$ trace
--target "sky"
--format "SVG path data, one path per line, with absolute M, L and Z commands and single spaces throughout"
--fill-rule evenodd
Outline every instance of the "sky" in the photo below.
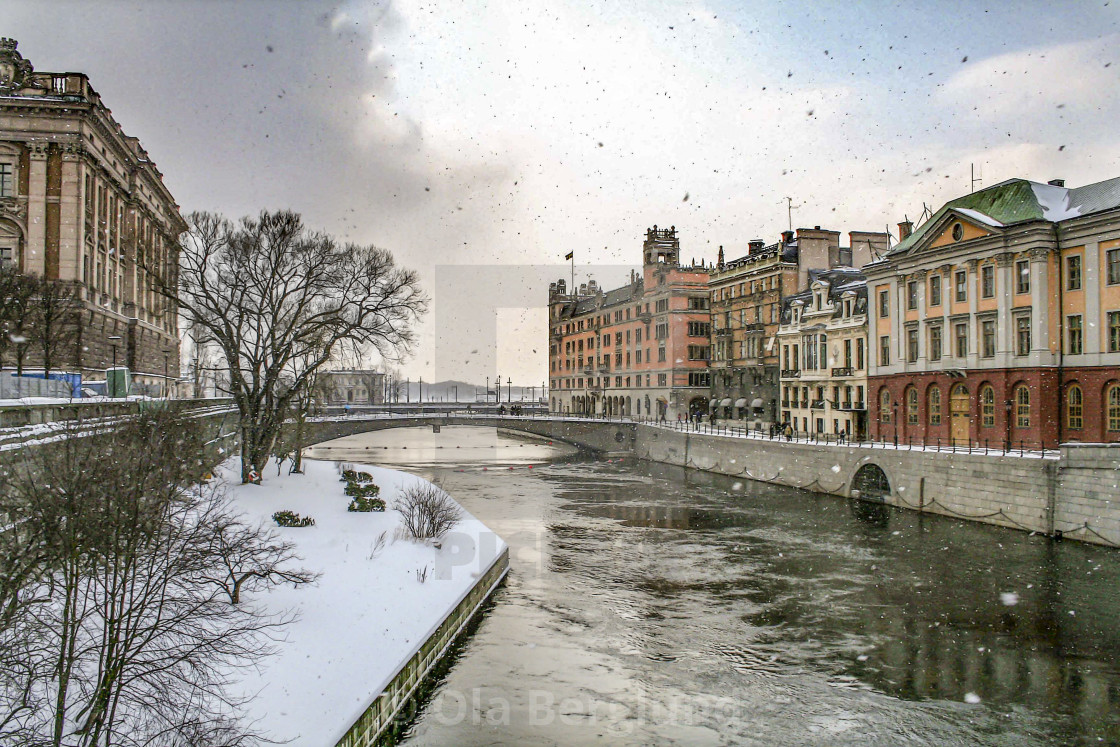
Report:
M 344 240 L 390 248 L 400 264 L 417 269 L 433 303 L 414 350 L 397 366 L 404 376 L 477 381 L 500 374 L 528 387 L 547 379 L 547 280 L 570 277 L 564 254 L 575 252 L 577 282 L 592 276 L 608 288 L 620 285 L 641 260 L 641 240 L 650 225 L 677 226 L 683 258 L 714 261 L 721 244 L 731 259 L 754 237 L 773 242 L 791 223 L 839 230 L 884 230 L 970 190 L 973 166 L 983 186 L 1018 177 L 1077 186 L 1120 175 L 1120 0 L 1085 2 L 719 2 L 475 2 L 259 0 L 146 0 L 142 2 L 0 0 L 0 36 L 13 37 L 38 71 L 84 71 L 127 133 L 140 138 L 185 212 L 210 209 L 234 218 L 268 209 L 295 209 L 311 225 Z

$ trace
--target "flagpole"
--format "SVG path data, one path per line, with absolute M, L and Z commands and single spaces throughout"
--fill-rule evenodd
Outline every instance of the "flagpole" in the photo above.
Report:
M 571 253 L 571 281 L 572 295 L 575 296 L 577 295 L 576 291 L 576 287 L 574 281 L 574 249 Z

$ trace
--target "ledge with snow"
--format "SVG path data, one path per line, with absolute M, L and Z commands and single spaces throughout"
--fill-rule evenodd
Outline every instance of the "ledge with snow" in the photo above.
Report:
M 322 574 L 315 585 L 275 588 L 254 599 L 275 612 L 296 610 L 300 618 L 286 629 L 277 655 L 267 658 L 258 671 L 247 671 L 237 685 L 244 696 L 255 695 L 245 715 L 272 739 L 294 746 L 373 745 L 392 727 L 395 716 L 508 572 L 508 551 L 504 542 L 479 521 L 464 511 L 462 520 L 436 544 L 400 538 L 401 515 L 392 507 L 403 486 L 424 481 L 407 473 L 364 465 L 354 467 L 371 475 L 388 507 L 384 512 L 347 512 L 349 501 L 334 462 L 304 460 L 305 475 L 265 475 L 264 485 L 236 485 L 236 460 L 229 461 L 218 476 L 230 483 L 231 499 L 251 517 L 274 527 L 271 514 L 284 509 L 315 518 L 313 527 L 276 528 L 283 538 L 295 544 L 305 569 Z

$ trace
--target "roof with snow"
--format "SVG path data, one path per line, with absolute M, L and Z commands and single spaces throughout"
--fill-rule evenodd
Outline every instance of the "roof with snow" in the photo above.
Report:
M 1012 179 L 947 202 L 928 220 L 889 251 L 888 256 L 903 253 L 920 243 L 948 212 L 953 211 L 981 224 L 998 228 L 1034 221 L 1056 222 L 1114 209 L 1120 207 L 1120 177 L 1076 188 L 1069 188 L 1019 179 Z

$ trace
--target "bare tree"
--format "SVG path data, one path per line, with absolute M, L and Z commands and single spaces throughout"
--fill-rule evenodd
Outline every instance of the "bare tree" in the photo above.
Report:
M 414 539 L 437 539 L 451 529 L 462 519 L 463 513 L 459 505 L 437 484 L 426 482 L 417 482 L 404 487 L 393 506 L 401 515 L 403 528 L 408 535 Z
M 76 301 L 76 289 L 73 284 L 58 280 L 45 280 L 38 283 L 38 291 L 33 304 L 33 338 L 41 353 L 44 372 L 44 378 L 48 378 L 53 367 L 61 352 L 74 343 L 76 339 L 79 321 L 76 317 L 80 312 L 80 308 Z
M 231 604 L 240 604 L 242 593 L 270 588 L 282 584 L 297 586 L 315 582 L 319 575 L 293 565 L 300 559 L 296 554 L 294 545 L 281 539 L 273 530 L 260 526 L 250 526 L 238 517 L 229 514 L 221 520 L 212 523 L 214 549 L 221 561 L 220 572 L 212 580 L 227 596 Z
M 22 375 L 23 364 L 28 350 L 31 344 L 30 333 L 32 311 L 34 300 L 40 289 L 41 282 L 37 276 L 21 273 L 13 267 L 8 266 L 0 268 L 0 362 L 6 358 L 14 362 L 17 368 L 17 375 Z
M 86 747 L 147 745 L 250 744 L 256 736 L 236 719 L 242 702 L 226 693 L 232 671 L 270 653 L 270 642 L 290 616 L 268 616 L 256 605 L 232 604 L 224 580 L 231 566 L 229 544 L 237 543 L 235 567 L 262 572 L 265 584 L 309 582 L 315 575 L 294 567 L 296 557 L 270 534 L 242 523 L 219 490 L 195 484 L 205 465 L 202 435 L 192 423 L 171 413 L 150 412 L 128 420 L 118 428 L 92 436 L 76 429 L 51 447 L 33 449 L 4 475 L 1 514 L 15 518 L 0 535 L 0 596 L 4 612 L 0 622 L 0 742 Z M 248 587 L 241 581 L 239 599 Z
M 413 340 L 412 324 L 427 307 L 414 272 L 397 267 L 388 250 L 338 243 L 326 235 L 310 231 L 296 213 L 284 211 L 242 219 L 237 225 L 209 212 L 189 215 L 190 230 L 184 235 L 179 267 L 171 270 L 147 267 L 161 293 L 176 300 L 188 323 L 200 326 L 219 350 L 229 371 L 231 392 L 240 412 L 242 480 L 247 482 L 251 468 L 265 465 L 274 441 L 298 394 L 306 391 L 309 380 L 343 343 L 369 345 L 387 357 L 408 349 Z M 294 371 L 292 361 L 308 361 Z

